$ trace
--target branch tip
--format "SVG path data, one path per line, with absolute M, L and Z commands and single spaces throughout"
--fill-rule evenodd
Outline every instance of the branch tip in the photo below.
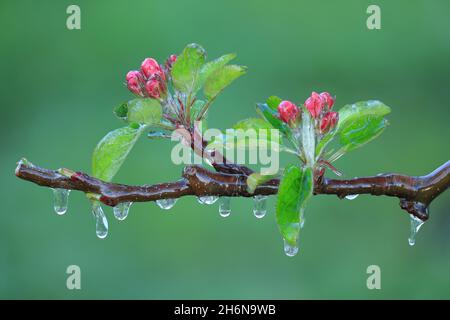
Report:
M 412 201 L 404 199 L 400 199 L 400 207 L 404 210 L 405 210 L 412 215 L 422 220 L 423 221 L 425 221 L 429 219 L 429 214 L 428 205 L 421 202 L 416 201 Z

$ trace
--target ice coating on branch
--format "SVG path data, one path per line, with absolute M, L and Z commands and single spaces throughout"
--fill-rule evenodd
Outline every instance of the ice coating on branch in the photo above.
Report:
M 210 205 L 215 203 L 215 202 L 220 198 L 216 196 L 201 196 L 203 197 L 198 197 L 197 199 L 200 204 L 205 204 Z

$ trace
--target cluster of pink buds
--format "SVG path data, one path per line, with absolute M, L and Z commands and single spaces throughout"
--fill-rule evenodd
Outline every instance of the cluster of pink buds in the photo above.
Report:
M 143 97 L 148 97 L 156 99 L 164 99 L 167 92 L 167 78 L 166 74 L 171 68 L 176 59 L 176 55 L 171 55 L 167 60 L 164 69 L 154 58 L 147 58 L 142 62 L 140 71 L 133 70 L 128 72 L 126 76 L 126 83 L 129 90 L 136 95 Z
M 285 100 L 286 101 L 282 101 L 278 106 L 278 109 L 279 117 L 282 121 L 290 125 L 294 125 L 297 120 L 299 116 L 300 112 L 299 108 L 292 102 Z
M 334 128 L 338 120 L 338 113 L 331 110 L 334 104 L 335 98 L 331 96 L 328 92 L 323 92 L 319 94 L 313 91 L 311 95 L 305 102 L 305 106 L 311 115 L 317 121 L 321 133 L 325 133 Z

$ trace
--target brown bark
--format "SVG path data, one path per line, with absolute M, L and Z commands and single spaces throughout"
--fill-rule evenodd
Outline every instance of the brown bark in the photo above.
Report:
M 248 193 L 246 181 L 248 175 L 246 167 L 235 167 L 231 165 L 219 166 L 215 168 L 218 172 L 212 172 L 198 166 L 188 166 L 184 168 L 181 179 L 177 181 L 152 185 L 134 186 L 104 182 L 81 172 L 71 173 L 70 175 L 38 167 L 26 162 L 21 161 L 16 169 L 16 176 L 20 178 L 46 187 L 76 190 L 101 195 L 100 200 L 107 205 L 114 206 L 121 202 L 137 202 L 154 201 L 159 199 L 178 198 L 184 196 L 204 196 L 209 195 L 235 197 L 251 197 L 255 195 L 273 195 L 277 193 L 279 181 L 275 179 L 257 187 L 253 194 Z M 450 160 L 428 175 L 420 176 L 410 176 L 398 174 L 382 174 L 374 176 L 342 180 L 322 178 L 315 182 L 314 195 L 327 194 L 336 195 L 341 198 L 348 195 L 359 194 L 383 195 L 399 198 L 401 208 L 423 220 L 427 220 L 429 216 L 428 211 L 429 204 L 450 186 Z

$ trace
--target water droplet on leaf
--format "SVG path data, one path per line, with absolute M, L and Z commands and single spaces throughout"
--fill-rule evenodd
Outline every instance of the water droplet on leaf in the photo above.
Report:
M 103 239 L 107 236 L 108 232 L 108 222 L 101 206 L 98 202 L 94 202 L 92 205 L 92 212 L 96 221 L 96 234 L 98 238 Z
M 160 200 L 156 200 L 156 204 L 162 209 L 167 210 L 171 209 L 175 204 L 177 200 L 178 199 L 158 199 Z
M 123 202 L 121 203 L 120 203 L 113 208 L 114 215 L 117 219 L 121 221 L 126 219 L 128 215 L 130 206 L 132 205 L 132 202 Z
M 214 196 L 205 196 L 201 197 L 198 197 L 198 202 L 201 204 L 205 204 L 210 205 L 215 203 L 219 198 L 220 197 Z
M 351 194 L 353 195 L 348 195 L 344 197 L 348 200 L 352 200 L 356 199 L 359 195 L 360 194 Z
M 231 207 L 230 202 L 231 204 L 231 199 L 228 197 L 222 197 L 220 200 L 219 208 L 219 212 L 220 216 L 224 217 L 224 218 L 229 216 L 231 213 Z
M 55 212 L 59 215 L 62 215 L 66 213 L 68 206 L 68 199 L 70 192 L 70 190 L 64 189 L 53 189 L 54 199 L 54 208 Z
M 299 250 L 298 245 L 293 246 L 290 244 L 284 239 L 284 251 L 287 256 L 291 257 L 295 256 L 298 252 Z
M 253 205 L 253 212 L 255 217 L 259 219 L 263 218 L 266 214 L 267 210 L 266 208 L 267 200 L 266 202 L 267 196 L 259 195 L 256 196 L 254 196 Z
M 408 240 L 409 245 L 412 246 L 415 244 L 415 239 L 418 232 L 424 223 L 424 221 L 417 217 L 411 214 L 410 217 L 410 236 Z

